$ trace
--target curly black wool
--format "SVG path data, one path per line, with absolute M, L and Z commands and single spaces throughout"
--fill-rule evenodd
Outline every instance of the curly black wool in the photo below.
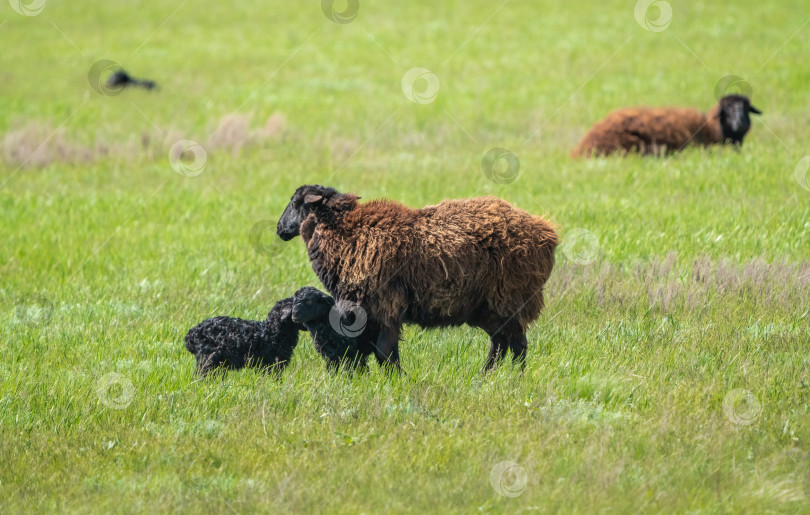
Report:
M 347 314 L 336 311 L 335 300 L 330 296 L 312 287 L 305 287 L 298 290 L 293 296 L 292 317 L 294 321 L 302 323 L 310 333 L 316 350 L 325 360 L 329 369 L 336 370 L 341 367 L 366 369 L 368 356 L 374 353 L 374 344 L 377 332 L 364 326 L 364 322 L 349 324 L 346 318 Z M 346 330 L 346 325 L 350 326 L 352 330 Z
M 304 326 L 292 321 L 292 298 L 279 300 L 269 313 L 265 321 L 254 321 L 222 316 L 208 319 L 189 330 L 185 338 L 185 348 L 196 357 L 198 373 L 203 377 L 216 368 L 239 369 L 248 366 L 255 366 L 270 371 L 281 371 L 290 361 L 298 340 L 298 332 L 306 330 Z

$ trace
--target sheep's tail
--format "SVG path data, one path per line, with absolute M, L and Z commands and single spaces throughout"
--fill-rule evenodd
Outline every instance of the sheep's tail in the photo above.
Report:
M 530 323 L 536 320 L 545 305 L 543 293 L 545 284 L 549 278 L 555 263 L 555 251 L 559 241 L 558 233 L 554 224 L 545 220 L 539 219 L 531 241 L 525 239 L 515 255 L 516 260 L 511 263 L 510 270 L 505 271 L 501 288 L 502 296 L 498 296 L 497 306 L 490 306 L 496 311 L 515 319 L 524 331 Z

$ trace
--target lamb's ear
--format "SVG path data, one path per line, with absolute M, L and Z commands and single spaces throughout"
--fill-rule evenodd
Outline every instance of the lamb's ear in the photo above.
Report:
M 749 105 L 749 110 L 747 110 L 751 113 L 759 115 L 763 113 L 758 109 L 752 105 Z
M 307 194 L 304 198 L 304 203 L 307 204 L 314 204 L 319 203 L 323 201 L 323 197 L 321 195 L 313 194 Z

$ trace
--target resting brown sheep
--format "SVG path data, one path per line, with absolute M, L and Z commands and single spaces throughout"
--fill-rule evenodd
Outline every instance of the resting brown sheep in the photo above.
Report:
M 688 145 L 732 144 L 740 146 L 751 125 L 749 113 L 762 114 L 752 105 L 747 97 L 740 95 L 727 95 L 711 110 L 705 114 L 690 108 L 656 108 L 644 107 L 620 109 L 612 112 L 603 120 L 595 124 L 572 153 L 572 157 L 606 155 L 616 152 L 624 153 L 637 152 L 643 155 L 658 155 L 681 150 Z
M 558 237 L 552 224 L 494 197 L 450 200 L 420 209 L 413 209 L 390 200 L 376 200 L 361 204 L 354 194 L 342 194 L 331 188 L 315 185 L 299 187 L 278 222 L 277 234 L 286 241 L 300 234 L 305 243 L 313 269 L 329 292 L 337 299 L 357 303 L 366 311 L 370 326 L 380 329 L 375 352 L 378 358 L 398 368 L 398 344 L 402 323 L 415 323 L 427 328 L 465 324 L 483 329 L 489 334 L 491 345 L 485 368 L 492 368 L 510 348 L 516 362 L 524 363 L 527 348 L 526 329 L 544 307 L 543 288 L 552 270 Z

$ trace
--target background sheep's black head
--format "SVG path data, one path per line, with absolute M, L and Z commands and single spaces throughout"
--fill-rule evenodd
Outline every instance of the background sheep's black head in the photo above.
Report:
M 156 83 L 151 80 L 147 80 L 137 79 L 131 76 L 125 71 L 125 70 L 121 69 L 111 74 L 107 81 L 107 87 L 113 89 L 118 89 L 131 86 L 140 87 L 150 90 L 156 88 Z
M 751 124 L 749 113 L 761 114 L 761 111 L 751 105 L 750 101 L 746 96 L 733 94 L 722 97 L 719 103 L 718 115 L 723 135 L 724 142 L 730 142 L 741 146 L 744 137 L 750 128 Z
M 292 314 L 292 320 L 297 323 L 305 323 L 314 320 L 322 320 L 328 318 L 331 311 L 335 304 L 334 299 L 328 295 L 312 287 L 303 287 L 296 292 L 293 297 Z

